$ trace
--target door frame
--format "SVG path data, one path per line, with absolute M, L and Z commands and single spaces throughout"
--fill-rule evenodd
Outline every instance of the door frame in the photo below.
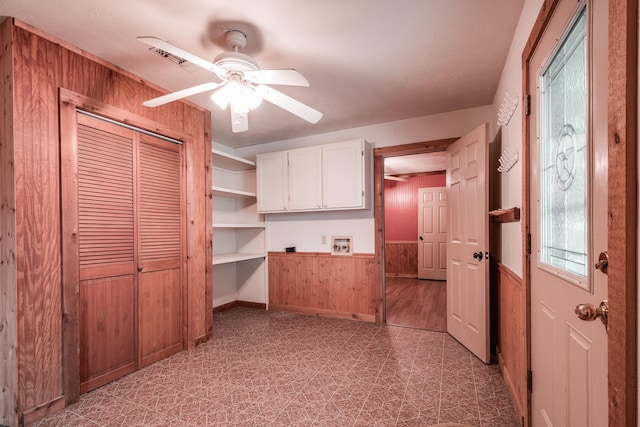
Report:
M 638 27 L 638 0 L 609 0 L 608 117 L 608 245 L 610 263 L 608 273 L 609 329 L 608 338 L 608 389 L 609 425 L 636 425 L 637 419 L 637 228 L 637 141 Z M 523 282 L 527 297 L 527 371 L 531 370 L 531 255 L 527 253 L 527 237 L 530 232 L 530 146 L 529 117 L 523 109 L 523 198 L 522 202 Z M 559 0 L 549 0 L 544 2 L 523 51 L 522 58 L 522 94 L 530 94 L 529 63 L 556 6 Z M 527 403 L 529 424 L 531 419 L 531 390 L 529 387 Z
M 375 323 L 386 323 L 386 306 L 385 291 L 386 287 L 384 265 L 384 159 L 388 157 L 394 157 L 417 154 L 421 154 L 445 151 L 449 145 L 459 139 L 459 137 L 392 146 L 377 148 L 374 149 L 374 217 L 375 239 L 375 276 L 374 278 L 376 286 L 375 293 Z

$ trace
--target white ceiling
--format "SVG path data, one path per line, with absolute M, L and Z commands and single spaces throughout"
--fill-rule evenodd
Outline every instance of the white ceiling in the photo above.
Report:
M 446 162 L 446 152 L 428 153 L 384 158 L 384 171 L 385 175 L 390 175 L 394 176 L 424 172 L 428 172 L 445 171 L 447 167 Z
M 247 34 L 247 47 L 242 51 L 253 57 L 263 69 L 295 68 L 307 78 L 311 87 L 276 86 L 280 90 L 324 113 L 320 122 L 313 125 L 266 102 L 249 114 L 249 131 L 235 134 L 231 132 L 229 111 L 221 111 L 205 93 L 188 99 L 212 111 L 213 140 L 232 148 L 491 104 L 524 0 L 268 0 L 80 0 L 0 0 L 0 16 L 13 16 L 171 91 L 211 81 L 218 81 L 215 75 L 192 65 L 183 68 L 149 52 L 135 37 L 146 35 L 156 36 L 209 61 L 226 48 L 223 33 L 227 28 L 239 29 Z

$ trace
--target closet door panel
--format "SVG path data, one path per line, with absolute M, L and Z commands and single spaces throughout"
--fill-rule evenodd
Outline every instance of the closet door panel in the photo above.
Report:
M 135 370 L 135 348 L 133 308 L 134 279 L 132 274 L 123 276 L 86 280 L 80 282 L 81 305 L 79 322 L 80 340 L 84 345 L 85 351 L 81 351 L 80 365 L 81 393 L 87 392 Z
M 78 228 L 79 271 L 80 371 L 81 392 L 86 392 L 135 370 L 135 323 L 134 300 L 135 285 L 134 202 L 134 155 L 132 135 L 130 131 L 78 114 L 77 140 L 78 144 Z
M 175 303 L 180 301 L 180 268 L 141 273 L 139 281 L 139 301 L 140 309 L 139 313 L 140 325 L 139 337 L 141 352 L 141 367 L 150 364 L 182 349 L 181 320 L 180 304 Z
M 184 225 L 182 221 L 182 153 L 179 146 L 147 135 L 140 135 L 139 154 L 139 259 L 138 263 L 139 279 L 139 291 L 138 295 L 140 366 L 145 366 L 182 349 L 182 305 L 181 292 L 182 274 L 181 255 L 183 250 L 182 239 Z

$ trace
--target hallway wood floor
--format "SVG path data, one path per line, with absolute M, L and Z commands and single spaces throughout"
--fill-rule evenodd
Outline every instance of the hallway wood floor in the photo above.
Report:
M 386 316 L 387 324 L 410 327 L 434 331 L 446 332 L 446 281 L 423 280 L 407 278 L 386 277 Z
M 36 426 L 127 426 L 260 426 L 359 427 L 382 426 L 424 427 L 442 423 L 463 423 L 475 427 L 515 427 L 519 424 L 498 365 L 485 365 L 446 333 L 346 320 L 237 307 L 214 314 L 214 330 L 211 339 L 195 348 L 172 356 L 81 396 L 79 402 L 39 422 Z

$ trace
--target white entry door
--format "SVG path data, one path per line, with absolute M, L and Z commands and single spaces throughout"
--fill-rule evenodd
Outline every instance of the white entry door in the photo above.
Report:
M 607 375 L 607 332 L 602 321 L 581 321 L 576 314 L 576 306 L 581 303 L 592 304 L 581 308 L 585 312 L 593 311 L 607 298 L 607 276 L 593 267 L 602 251 L 607 250 L 607 27 L 608 5 L 606 0 L 590 1 L 560 0 L 531 59 L 528 78 L 531 93 L 530 142 L 530 211 L 531 254 L 529 258 L 531 298 L 531 315 L 532 426 L 606 426 L 608 422 Z
M 419 235 L 418 250 L 418 278 L 432 280 L 446 280 L 446 221 L 447 215 L 446 210 L 447 206 L 446 191 L 446 187 L 418 188 L 418 231 Z
M 488 125 L 484 124 L 447 147 L 447 188 L 448 198 L 447 261 L 447 328 L 449 333 L 484 362 L 488 363 L 490 358 L 489 337 L 489 300 L 488 219 L 488 188 L 487 184 L 488 170 Z

